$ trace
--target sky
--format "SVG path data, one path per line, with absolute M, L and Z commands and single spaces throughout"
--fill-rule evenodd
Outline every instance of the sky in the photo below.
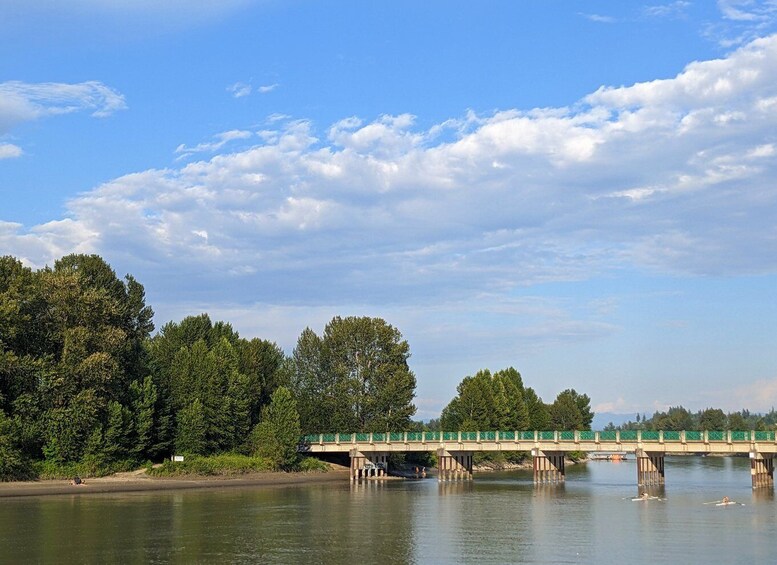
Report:
M 397 327 L 411 346 L 410 366 L 417 376 L 417 418 L 433 418 L 454 396 L 460 379 L 481 369 L 515 368 L 547 403 L 567 387 L 589 395 L 595 412 L 648 413 L 674 406 L 769 411 L 777 399 L 777 0 L 637 2 L 546 0 L 467 2 L 463 1 L 143 0 L 3 0 L 0 8 L 0 251 L 38 269 L 69 253 L 98 253 L 122 276 L 129 273 L 145 286 L 157 327 L 203 312 L 232 324 L 243 337 L 269 339 L 290 353 L 304 327 L 320 333 L 333 316 L 377 316 Z

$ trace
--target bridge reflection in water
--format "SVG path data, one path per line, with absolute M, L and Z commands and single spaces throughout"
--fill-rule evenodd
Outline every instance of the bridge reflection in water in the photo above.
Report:
M 564 460 L 568 452 L 579 451 L 591 453 L 634 453 L 637 461 L 637 483 L 641 486 L 663 485 L 665 480 L 664 457 L 668 454 L 737 454 L 749 456 L 753 488 L 774 487 L 774 457 L 777 452 L 777 442 L 774 431 L 651 431 L 635 430 L 613 431 L 515 431 L 339 433 L 305 435 L 299 450 L 310 454 L 347 453 L 351 456 L 351 480 L 381 475 L 390 453 L 421 452 L 435 452 L 438 459 L 438 477 L 439 481 L 472 479 L 473 456 L 475 452 L 532 452 L 535 483 L 562 483 L 565 478 Z

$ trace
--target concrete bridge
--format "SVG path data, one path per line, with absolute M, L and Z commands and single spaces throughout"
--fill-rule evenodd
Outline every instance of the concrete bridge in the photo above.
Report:
M 411 452 L 436 452 L 438 459 L 438 477 L 439 481 L 472 478 L 472 460 L 475 452 L 532 452 L 535 483 L 563 481 L 565 476 L 565 454 L 571 451 L 616 453 L 633 452 L 637 460 L 637 483 L 641 486 L 665 484 L 664 457 L 668 454 L 748 454 L 751 464 L 752 488 L 773 487 L 774 457 L 777 452 L 777 441 L 774 431 L 584 431 L 392 432 L 379 433 L 317 434 L 305 436 L 300 450 L 311 454 L 348 453 L 351 459 L 351 479 L 384 474 L 389 454 Z

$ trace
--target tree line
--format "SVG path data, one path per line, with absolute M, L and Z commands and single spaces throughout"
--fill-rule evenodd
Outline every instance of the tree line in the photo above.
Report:
M 130 274 L 121 279 L 100 256 L 73 254 L 57 260 L 53 266 L 34 271 L 12 256 L 0 257 L 0 480 L 63 475 L 74 469 L 86 474 L 106 473 L 168 458 L 173 454 L 211 455 L 235 453 L 267 458 L 277 468 L 289 468 L 297 462 L 296 447 L 301 435 L 310 433 L 399 431 L 440 426 L 449 430 L 586 429 L 593 417 L 588 396 L 571 389 L 561 392 L 552 404 L 545 404 L 512 367 L 492 374 L 485 369 L 460 381 L 455 398 L 443 409 L 440 419 L 427 425 L 413 421 L 416 378 L 408 364 L 411 349 L 399 330 L 378 317 L 334 317 L 319 335 L 307 327 L 301 334 L 293 351 L 288 357 L 273 341 L 243 338 L 228 324 L 203 314 L 167 323 L 154 335 L 153 310 L 146 302 L 144 287 Z
M 666 411 L 657 411 L 649 418 L 645 415 L 636 414 L 635 420 L 616 426 L 611 422 L 604 428 L 608 430 L 637 430 L 698 431 L 708 430 L 723 431 L 731 430 L 738 431 L 754 430 L 759 431 L 773 430 L 777 424 L 777 412 L 772 408 L 767 414 L 755 414 L 746 409 L 728 413 L 719 408 L 709 408 L 693 412 L 681 406 L 671 407 Z
M 408 365 L 409 346 L 398 330 L 381 319 L 363 317 L 333 318 L 320 337 L 308 328 L 302 334 L 292 355 L 287 357 L 275 343 L 263 339 L 243 339 L 227 322 L 212 322 L 207 313 L 166 324 L 154 336 L 153 309 L 145 303 L 145 288 L 129 274 L 121 280 L 101 257 L 94 255 L 67 255 L 46 268 L 34 271 L 12 256 L 0 257 L 0 479 L 33 477 L 41 473 L 41 465 L 50 470 L 81 468 L 94 473 L 131 467 L 148 460 L 158 461 L 175 453 L 209 455 L 231 451 L 270 456 L 280 468 L 295 460 L 298 438 L 306 432 L 353 431 L 359 432 L 409 428 L 414 413 L 415 377 Z

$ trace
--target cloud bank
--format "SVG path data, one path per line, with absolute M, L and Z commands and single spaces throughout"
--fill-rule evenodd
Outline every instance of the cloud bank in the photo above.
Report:
M 255 299 L 258 293 L 270 302 L 296 302 L 313 280 L 320 289 L 320 299 L 390 300 L 393 296 L 456 299 L 469 294 L 497 292 L 545 281 L 578 280 L 625 268 L 691 274 L 773 273 L 777 268 L 777 170 L 777 36 L 752 41 L 723 59 L 691 63 L 677 77 L 621 87 L 602 87 L 571 107 L 501 111 L 485 117 L 471 114 L 420 130 L 411 115 L 383 116 L 371 122 L 348 117 L 319 132 L 309 121 L 284 119 L 255 134 L 262 144 L 169 169 L 147 170 L 117 178 L 68 202 L 69 218 L 30 228 L 5 223 L 0 231 L 0 244 L 37 266 L 70 249 L 90 249 L 110 257 L 124 256 L 170 272 L 192 272 L 191 293 L 202 280 L 219 279 L 239 290 L 236 299 Z M 121 95 L 96 82 L 77 85 L 28 85 L 4 82 L 0 120 L 6 123 L 81 109 L 101 117 L 125 106 Z M 177 149 L 181 154 L 221 150 L 227 142 L 254 135 L 237 129 L 216 135 L 213 142 Z

